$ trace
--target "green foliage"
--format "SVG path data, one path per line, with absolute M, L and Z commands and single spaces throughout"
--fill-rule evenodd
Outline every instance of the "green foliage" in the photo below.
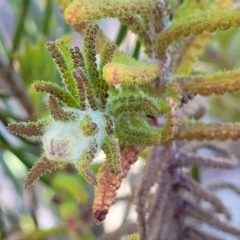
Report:
M 87 201 L 88 197 L 86 192 L 81 183 L 81 179 L 71 174 L 65 173 L 58 173 L 52 178 L 51 183 L 54 188 L 61 192 L 64 192 L 64 195 L 67 196 L 69 195 L 69 198 L 74 199 L 75 199 L 81 203 L 85 203 Z M 75 190 L 78 189 L 77 191 Z
M 115 198 L 122 181 L 142 150 L 146 150 L 143 158 L 148 160 L 144 173 L 138 172 L 142 179 L 135 194 L 138 217 L 138 234 L 135 226 L 131 231 L 125 231 L 124 224 L 120 227 L 119 240 L 122 235 L 131 240 L 144 239 L 153 240 L 176 239 L 180 236 L 190 239 L 211 239 L 215 238 L 185 221 L 189 216 L 203 223 L 239 237 L 239 230 L 216 218 L 215 212 L 230 215 L 219 199 L 191 179 L 201 181 L 200 167 L 227 169 L 237 167 L 236 158 L 220 147 L 204 143 L 203 140 L 239 140 L 240 136 L 239 123 L 206 122 L 198 120 L 197 114 L 185 112 L 185 104 L 196 95 L 208 96 L 215 95 L 210 104 L 217 118 L 232 121 L 238 121 L 238 95 L 230 95 L 240 90 L 239 77 L 240 79 L 238 49 L 239 31 L 231 29 L 240 26 L 239 7 L 233 7 L 233 1 L 207 0 L 194 1 L 122 0 L 56 0 L 67 23 L 83 35 L 83 47 L 71 46 L 69 34 L 70 30 L 55 13 L 57 7 L 51 0 L 41 4 L 33 0 L 25 0 L 19 10 L 14 2 L 11 3 L 19 17 L 10 49 L 7 44 L 1 44 L 0 53 L 7 58 L 7 63 L 0 58 L 0 75 L 8 89 L 0 92 L 1 108 L 0 119 L 10 132 L 19 136 L 17 144 L 9 138 L 10 134 L 0 130 L 1 167 L 6 169 L 7 175 L 18 189 L 17 177 L 10 173 L 13 165 L 4 164 L 4 152 L 10 152 L 30 170 L 25 181 L 25 189 L 39 179 L 47 184 L 46 195 L 49 203 L 51 197 L 55 209 L 59 210 L 59 217 L 61 224 L 46 231 L 38 229 L 37 218 L 34 210 L 23 214 L 21 230 L 22 234 L 20 239 L 40 239 L 63 234 L 73 239 L 93 240 L 101 238 L 89 215 L 92 203 L 93 219 L 99 224 L 105 219 Z M 116 44 L 108 39 L 94 21 L 103 18 L 117 18 L 121 23 Z M 125 53 L 121 44 L 130 29 L 136 35 L 135 50 Z M 199 155 L 198 149 L 209 148 L 220 157 Z M 212 206 L 211 212 L 206 212 L 199 203 L 202 198 Z M 12 94 L 25 111 L 17 113 L 17 107 L 11 102 Z M 97 165 L 93 161 L 104 151 L 104 161 Z M 180 226 L 176 231 L 176 237 L 171 229 L 176 222 Z M 184 190 L 197 197 L 196 201 L 185 195 Z M 186 175 L 182 168 L 189 168 L 193 178 Z M 40 155 L 39 144 L 35 140 L 41 140 L 43 151 Z M 45 109 L 45 93 L 49 94 Z M 199 144 L 192 144 L 190 140 L 199 140 Z M 150 191 L 153 185 L 158 187 L 154 192 Z M 229 108 L 223 114 L 222 107 Z M 33 162 L 39 155 L 41 156 L 38 161 Z M 50 54 L 51 59 L 45 49 L 44 44 Z M 40 189 L 37 183 L 33 188 Z M 93 200 L 91 190 L 95 191 Z M 25 228 L 29 224 L 29 229 Z

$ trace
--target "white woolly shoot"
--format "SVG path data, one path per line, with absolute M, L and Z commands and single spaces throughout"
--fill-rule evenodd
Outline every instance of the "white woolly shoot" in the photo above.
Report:
M 52 121 L 48 126 L 45 133 L 42 138 L 43 148 L 45 152 L 47 159 L 54 161 L 70 163 L 75 164 L 79 161 L 81 157 L 86 151 L 90 150 L 91 144 L 94 140 L 97 144 L 97 150 L 95 156 L 99 153 L 104 140 L 107 134 L 105 129 L 106 125 L 105 117 L 103 113 L 99 111 L 94 111 L 90 108 L 86 110 L 78 110 L 74 108 L 64 108 L 64 111 L 67 112 L 74 113 L 74 119 L 66 122 L 55 121 L 53 118 Z M 80 124 L 87 115 L 91 118 L 92 122 L 97 124 L 98 130 L 94 135 L 90 136 L 86 136 L 80 128 Z

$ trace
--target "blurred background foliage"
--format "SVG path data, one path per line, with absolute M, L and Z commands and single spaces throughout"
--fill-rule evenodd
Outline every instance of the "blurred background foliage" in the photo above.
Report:
M 66 25 L 58 6 L 52 0 L 40 1 L 31 0 L 13 1 L 0 1 L 0 122 L 0 239 L 77 239 L 90 240 L 103 234 L 103 227 L 95 225 L 92 219 L 91 206 L 93 195 L 93 189 L 85 183 L 85 181 L 70 168 L 63 172 L 55 172 L 51 175 L 40 180 L 34 187 L 27 191 L 23 190 L 24 182 L 28 170 L 37 159 L 41 150 L 38 142 L 30 141 L 10 135 L 6 129 L 8 123 L 21 120 L 25 121 L 33 120 L 46 114 L 46 95 L 34 92 L 31 86 L 33 80 L 42 79 L 60 83 L 60 77 L 56 70 L 53 62 L 45 48 L 46 41 L 61 38 L 69 42 L 73 41 L 71 35 L 72 31 L 70 27 Z
M 32 81 L 42 79 L 60 83 L 59 76 L 45 47 L 45 41 L 63 37 L 66 41 L 72 42 L 74 34 L 72 29 L 65 23 L 59 7 L 51 0 L 40 1 L 34 0 L 0 0 L 0 239 L 38 240 L 43 239 L 79 239 L 83 240 L 100 239 L 108 239 L 105 234 L 108 228 L 104 225 L 97 226 L 92 219 L 91 207 L 93 199 L 93 188 L 85 183 L 83 179 L 70 167 L 64 171 L 54 172 L 42 178 L 28 191 L 23 191 L 24 180 L 29 169 L 38 158 L 41 151 L 39 143 L 11 135 L 6 129 L 7 124 L 21 120 L 26 121 L 33 120 L 46 114 L 46 95 L 34 92 L 31 87 Z M 240 67 L 239 47 L 240 43 L 240 32 L 238 28 L 224 32 L 216 33 L 196 64 L 192 74 L 202 72 L 215 72 L 221 69 L 229 70 Z M 240 121 L 240 110 L 239 105 L 240 93 L 209 97 L 205 103 L 212 107 L 208 116 L 226 121 Z M 126 194 L 118 200 L 126 200 L 126 204 L 121 209 L 123 215 L 114 214 L 119 221 L 118 226 L 123 226 L 129 218 L 130 214 L 129 198 Z M 118 46 L 122 46 L 128 32 L 126 26 L 120 25 L 118 32 L 116 32 L 115 41 Z M 142 51 L 138 39 L 133 38 L 133 46 L 129 54 L 137 59 Z M 171 0 L 172 13 L 184 1 L 178 0 Z M 137 181 L 132 173 L 132 182 Z M 95 164 L 93 168 L 98 169 L 99 164 Z M 128 192 L 132 195 L 131 184 Z M 139 174 L 143 164 L 142 160 L 139 172 Z M 111 219 L 112 223 L 117 219 Z
M 229 70 L 236 69 L 240 67 L 239 49 L 240 45 L 240 38 L 239 29 L 232 29 L 225 32 L 220 32 L 215 35 L 211 41 L 211 45 L 207 47 L 205 51 L 202 60 L 210 63 L 211 69 L 209 69 L 213 72 L 219 71 L 220 69 Z M 240 120 L 240 111 L 239 104 L 240 94 L 237 92 L 233 94 L 226 94 L 222 96 L 213 96 L 210 101 L 211 107 L 210 113 L 215 117 L 224 121 L 231 121 L 236 122 Z

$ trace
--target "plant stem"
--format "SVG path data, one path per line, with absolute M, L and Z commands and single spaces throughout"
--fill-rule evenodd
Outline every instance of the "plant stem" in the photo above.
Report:
M 49 31 L 50 22 L 51 20 L 53 7 L 52 6 L 52 1 L 50 0 L 46 0 L 45 14 L 44 15 L 42 26 L 42 31 L 44 35 L 47 35 Z
M 141 42 L 137 39 L 135 46 L 134 51 L 132 55 L 132 57 L 136 59 L 137 60 L 139 56 L 141 46 Z
M 121 46 L 120 45 L 123 41 L 126 36 L 128 29 L 126 25 L 121 24 L 120 28 L 119 29 L 117 37 L 115 42 L 117 46 Z
M 22 6 L 19 17 L 17 23 L 16 29 L 14 34 L 12 46 L 12 50 L 10 51 L 9 58 L 10 65 L 12 65 L 13 57 L 15 52 L 19 46 L 21 39 L 23 35 L 24 29 L 24 25 L 25 19 L 27 15 L 29 8 L 30 4 L 30 0 L 22 0 Z

